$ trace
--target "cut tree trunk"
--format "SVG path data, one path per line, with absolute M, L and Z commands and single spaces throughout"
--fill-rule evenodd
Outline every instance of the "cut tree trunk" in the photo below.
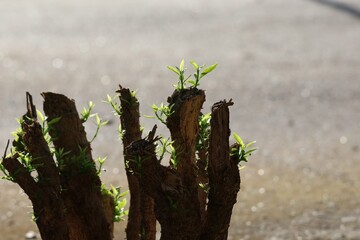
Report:
M 133 141 L 126 147 L 125 152 L 129 169 L 133 172 L 139 181 L 139 187 L 154 199 L 156 217 L 161 226 L 161 240 L 209 240 L 213 239 L 220 240 L 227 239 L 227 235 L 233 207 L 236 201 L 236 197 L 240 187 L 240 177 L 237 163 L 230 156 L 229 137 L 230 133 L 229 124 L 229 107 L 234 103 L 223 101 L 214 104 L 212 110 L 211 131 L 208 149 L 202 149 L 197 152 L 198 159 L 196 159 L 196 141 L 199 130 L 199 118 L 202 105 L 205 100 L 205 95 L 204 91 L 194 88 L 177 91 L 167 100 L 173 112 L 167 119 L 167 126 L 170 131 L 178 163 L 172 163 L 167 167 L 161 165 L 156 154 L 156 142 L 160 138 L 155 136 L 156 125 L 146 138 Z M 199 187 L 199 183 L 209 183 L 210 190 L 209 195 Z M 207 208 L 204 206 L 208 198 Z M 125 132 L 127 128 L 123 125 Z
M 130 160 L 128 156 L 124 153 L 124 161 L 130 194 L 130 205 L 126 233 L 127 239 L 136 240 L 155 240 L 156 236 L 156 219 L 154 209 L 154 200 L 140 187 L 138 178 L 134 174 L 132 170 L 127 166 Z M 120 89 L 117 91 L 120 95 L 121 111 L 120 121 L 123 130 L 125 130 L 122 136 L 124 151 L 125 153 L 126 146 L 133 142 L 141 139 L 142 131 L 141 132 L 140 120 L 139 103 L 137 99 L 128 88 L 122 88 L 120 85 Z
M 46 92 L 42 94 L 44 98 L 44 109 L 48 123 L 55 122 L 49 127 L 49 131 L 55 151 L 65 153 L 61 159 L 54 159 L 44 135 L 42 127 L 37 121 L 36 109 L 33 104 L 31 95 L 27 93 L 27 112 L 22 119 L 22 132 L 18 134 L 19 139 L 14 141 L 15 153 L 3 159 L 3 164 L 13 179 L 24 191 L 29 197 L 33 205 L 35 221 L 39 229 L 43 240 L 65 239 L 74 240 L 108 240 L 112 239 L 114 203 L 110 196 L 101 194 L 101 183 L 91 153 L 91 147 L 86 137 L 85 131 L 73 101 L 63 95 Z M 27 165 L 20 160 L 21 156 L 31 156 L 30 166 L 37 171 L 37 178 L 32 176 Z
M 133 92 L 120 86 L 119 90 L 121 111 L 120 119 L 124 154 L 124 160 L 131 198 L 126 235 L 128 240 L 156 240 L 156 219 L 161 225 L 161 240 L 227 240 L 232 212 L 240 186 L 240 176 L 237 159 L 230 155 L 229 134 L 229 106 L 233 105 L 232 101 L 221 101 L 214 104 L 211 110 L 211 117 L 209 129 L 209 136 L 199 149 L 199 119 L 205 98 L 205 91 L 195 88 L 177 90 L 167 99 L 172 113 L 166 118 L 166 125 L 170 132 L 174 156 L 168 166 L 161 165 L 156 153 L 156 142 L 161 138 L 156 136 L 156 124 L 146 138 L 142 138 L 140 123 L 139 103 Z M 101 182 L 91 152 L 91 147 L 73 101 L 62 95 L 48 92 L 41 94 L 44 98 L 44 111 L 49 125 L 46 131 L 37 120 L 37 114 L 31 95 L 27 93 L 27 113 L 23 116 L 18 137 L 13 143 L 14 151 L 10 156 L 4 156 L 2 164 L 9 173 L 9 177 L 21 187 L 28 196 L 33 205 L 35 220 L 43 240 L 109 240 L 113 238 L 114 198 L 101 192 Z M 47 130 L 50 136 L 50 141 L 44 136 Z M 33 168 L 37 175 L 31 173 Z

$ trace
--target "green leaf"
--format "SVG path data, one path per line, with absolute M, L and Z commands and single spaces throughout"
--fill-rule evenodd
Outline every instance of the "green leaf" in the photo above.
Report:
M 154 111 L 156 111 L 160 108 L 155 104 L 154 104 L 151 106 Z
M 117 206 L 120 208 L 124 208 L 125 207 L 127 202 L 126 198 L 125 198 L 120 201 L 119 202 Z
M 97 125 L 101 125 L 101 120 L 99 116 L 98 115 L 98 114 L 95 115 L 96 119 L 96 123 Z
M 48 122 L 48 126 L 50 126 L 57 123 L 61 120 L 61 116 L 56 118 L 55 118 Z
M 189 83 L 194 86 L 195 86 L 196 82 L 195 80 L 188 80 L 188 84 Z
M 119 192 L 117 188 L 111 185 L 111 191 L 115 196 L 119 194 Z
M 239 135 L 235 133 L 233 133 L 233 136 L 236 141 L 240 146 L 241 147 L 245 146 L 244 145 L 244 142 L 243 141 Z
M 108 124 L 109 121 L 107 120 L 102 122 L 101 123 L 100 125 L 102 126 L 106 126 L 104 125 Z
M 185 63 L 184 59 L 183 59 L 180 64 L 179 67 L 179 69 L 181 72 L 184 71 L 184 63 Z
M 38 115 L 42 123 L 43 122 L 45 121 L 45 118 L 41 111 L 37 110 L 36 109 L 37 113 L 37 117 Z
M 200 78 L 204 77 L 206 75 L 211 72 L 216 68 L 218 64 L 214 64 L 208 67 L 209 68 L 203 69 L 205 70 L 201 73 Z
M 129 192 L 129 190 L 125 191 L 119 194 L 118 197 L 121 198 L 128 194 Z
M 112 99 L 110 95 L 107 95 L 107 99 L 109 103 L 112 102 Z
M 253 148 L 245 152 L 245 155 L 248 155 L 253 152 L 257 150 L 257 148 Z
M 176 68 L 171 66 L 167 66 L 168 69 L 172 71 L 178 75 L 180 75 L 180 71 Z
M 191 60 L 190 62 L 192 65 L 196 70 L 200 68 L 199 67 L 197 63 L 195 61 Z
M 254 141 L 247 143 L 245 146 L 245 148 L 247 148 L 256 143 L 256 141 Z

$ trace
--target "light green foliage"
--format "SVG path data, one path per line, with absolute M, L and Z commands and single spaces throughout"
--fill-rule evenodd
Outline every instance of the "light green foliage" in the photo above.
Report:
M 199 183 L 199 187 L 206 193 L 209 193 L 210 187 L 208 183 Z
M 102 101 L 108 104 L 112 107 L 114 115 L 120 117 L 122 113 L 122 111 L 121 107 L 116 100 L 117 98 L 118 100 L 119 96 L 118 94 L 113 97 L 112 97 L 109 95 L 107 95 L 107 99 L 106 101 Z M 118 130 L 119 138 L 121 139 L 124 137 L 125 131 L 122 127 L 120 123 L 118 126 Z M 131 91 L 132 96 L 135 97 L 136 91 Z
M 46 116 L 45 118 L 43 114 L 41 111 L 37 110 L 37 115 L 40 121 L 42 133 L 44 137 L 44 138 L 52 150 L 53 150 L 52 143 L 54 139 L 54 137 L 51 137 L 49 133 L 53 128 L 53 126 L 59 122 L 60 122 L 61 118 L 61 116 L 53 119 L 50 121 L 49 122 Z
M 208 114 L 201 114 L 199 117 L 199 133 L 197 137 L 196 150 L 205 149 L 207 149 L 208 145 L 208 142 L 210 134 L 211 129 L 210 128 L 211 113 L 206 113 Z
M 100 118 L 98 114 L 95 114 L 95 120 L 97 127 L 96 131 L 93 137 L 90 142 L 90 143 L 94 141 L 97 136 L 99 132 L 100 128 L 108 123 L 108 121 L 104 121 Z
M 171 158 L 170 161 L 173 167 L 176 169 L 179 163 L 178 155 L 177 150 L 173 147 L 172 143 L 170 146 L 169 144 Z
M 121 192 L 119 187 L 116 188 L 112 186 L 111 186 L 110 190 L 109 188 L 108 190 L 104 184 L 101 186 L 101 190 L 102 194 L 104 194 L 112 196 L 114 200 L 115 205 L 114 210 L 114 222 L 118 222 L 126 220 L 124 218 L 127 214 L 128 216 L 128 210 L 125 210 L 125 205 L 126 207 L 127 202 L 126 198 L 124 198 L 128 193 L 128 191 L 122 192 Z
M 154 112 L 156 118 L 162 123 L 166 125 L 166 121 L 169 116 L 174 113 L 173 109 L 173 105 L 168 106 L 163 103 L 162 103 L 158 106 L 155 104 L 152 105 L 152 108 Z M 152 116 L 144 116 L 150 118 L 155 118 Z
M 170 162 L 172 166 L 176 169 L 179 162 L 177 156 L 176 150 L 173 146 L 173 144 L 174 142 L 169 139 L 171 138 L 167 138 L 161 137 L 159 141 L 159 144 L 157 144 L 156 151 L 158 156 L 158 160 L 161 162 L 166 154 L 170 155 Z
M 59 167 L 60 170 L 62 170 L 62 168 L 64 165 L 64 160 L 66 156 L 70 154 L 70 151 L 64 151 L 64 149 L 62 148 L 58 149 L 52 148 L 51 150 L 53 157 L 55 157 L 56 162 L 58 167 Z
M 99 117 L 98 113 L 91 114 L 91 112 L 95 106 L 95 104 L 91 101 L 90 101 L 87 109 L 84 107 L 83 111 L 81 113 L 81 119 L 83 123 L 87 122 L 89 119 L 94 118 L 95 118 L 95 122 L 97 126 L 95 133 L 93 137 L 90 141 L 90 143 L 94 141 L 97 136 L 99 132 L 100 128 L 108 123 L 108 121 L 104 121 Z M 110 96 L 108 96 L 108 99 L 112 100 Z
M 95 105 L 91 100 L 88 105 L 88 108 L 85 108 L 85 106 L 82 112 L 81 113 L 82 118 L 81 116 L 82 123 L 83 122 L 85 122 L 90 118 L 94 116 L 94 114 L 91 114 L 91 112 Z
M 167 138 L 161 137 L 159 141 L 160 145 L 159 143 L 156 148 L 156 153 L 157 151 L 159 161 L 161 162 L 165 155 L 166 154 L 168 153 L 171 154 L 170 147 L 173 143 L 173 141 L 170 141 L 170 138 Z
M 98 157 L 96 160 L 97 163 L 98 161 L 97 174 L 98 175 L 100 176 L 102 171 L 103 171 L 103 166 L 107 158 L 108 157 L 102 157 L 104 158 Z
M 234 133 L 233 136 L 235 140 L 238 145 L 238 147 L 233 147 L 231 150 L 231 156 L 235 158 L 238 165 L 241 161 L 248 162 L 248 157 L 251 156 L 252 153 L 258 149 L 256 148 L 249 148 L 257 141 L 253 141 L 246 144 L 244 142 L 240 136 L 238 134 Z
M 190 79 L 191 75 L 189 75 L 186 79 L 185 76 L 185 71 L 187 70 L 184 66 L 186 61 L 182 60 L 178 68 L 176 65 L 175 67 L 171 66 L 167 66 L 167 68 L 177 74 L 179 78 L 177 85 L 173 85 L 178 91 L 182 90 L 186 88 L 186 84 L 189 83 L 193 88 L 197 88 L 199 85 L 200 79 L 204 77 L 206 75 L 211 72 L 216 68 L 218 64 L 214 64 L 206 68 L 205 69 L 205 65 L 200 66 L 194 61 L 190 61 L 191 65 L 194 67 L 195 71 L 194 75 L 193 73 L 194 79 Z
M 179 78 L 178 84 L 176 85 L 174 85 L 177 90 L 181 90 L 185 88 L 186 86 L 186 80 L 184 76 L 185 72 L 184 65 L 184 59 L 183 59 L 178 67 L 167 66 L 167 68 L 177 74 Z
M 112 107 L 114 115 L 117 116 L 121 116 L 122 112 L 121 111 L 121 107 L 115 99 L 119 98 L 119 95 L 114 95 L 116 96 L 112 97 L 109 95 L 107 95 L 107 100 L 105 101 L 104 102 L 108 104 Z

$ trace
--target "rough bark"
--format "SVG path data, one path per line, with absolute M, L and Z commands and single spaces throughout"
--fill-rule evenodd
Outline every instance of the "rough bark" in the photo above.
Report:
M 229 107 L 234 103 L 230 100 L 229 102 L 223 101 L 214 104 L 212 108 L 211 127 L 211 131 L 209 143 L 209 155 L 208 172 L 210 189 L 208 198 L 207 215 L 205 224 L 201 236 L 201 240 L 226 240 L 228 235 L 228 230 L 230 222 L 233 206 L 236 202 L 237 193 L 240 189 L 240 178 L 238 166 L 234 160 L 230 158 L 229 139 L 230 132 L 229 125 Z
M 134 174 L 132 170 L 128 166 L 130 160 L 128 156 L 124 153 L 124 160 L 126 168 L 126 172 L 130 194 L 130 204 L 126 231 L 127 239 L 138 240 L 155 240 L 156 236 L 156 219 L 154 209 L 154 200 L 144 192 L 143 188 L 140 187 L 138 178 Z M 131 94 L 131 91 L 127 88 L 122 88 L 120 85 L 120 90 L 117 91 L 120 95 L 121 111 L 122 113 L 120 117 L 121 126 L 124 131 L 122 138 L 124 150 L 133 142 L 141 139 L 142 132 L 141 132 L 139 107 L 139 103 L 135 96 Z
M 37 121 L 36 109 L 32 102 L 32 97 L 27 92 L 27 112 L 22 119 L 22 132 L 19 136 L 20 140 L 14 141 L 15 152 L 12 156 L 4 158 L 2 163 L 13 179 L 24 191 L 29 197 L 33 204 L 34 216 L 43 240 L 68 240 L 108 240 L 112 239 L 114 200 L 101 194 L 101 183 L 96 171 L 95 164 L 92 159 L 90 143 L 86 140 L 86 135 L 73 101 L 60 94 L 48 93 L 42 93 L 45 100 L 44 105 L 44 110 L 48 118 L 48 122 L 60 116 L 60 121 L 49 128 L 55 149 L 59 151 L 68 152 L 62 159 L 53 159 L 50 149 L 42 133 L 43 129 Z M 19 161 L 19 153 L 31 155 L 31 166 L 37 171 L 37 176 L 33 177 L 25 163 Z
M 133 142 L 127 147 L 125 153 L 129 160 L 129 167 L 139 179 L 140 187 L 154 199 L 156 216 L 161 225 L 161 240 L 226 240 L 233 207 L 236 201 L 236 197 L 240 187 L 240 178 L 238 166 L 234 160 L 230 158 L 229 141 L 230 130 L 229 125 L 229 106 L 234 103 L 223 101 L 217 103 L 212 107 L 211 130 L 209 142 L 209 149 L 201 149 L 198 153 L 199 160 L 195 163 L 195 140 L 198 133 L 198 118 L 202 104 L 205 99 L 204 93 L 196 89 L 188 89 L 181 92 L 176 92 L 169 98 L 169 102 L 173 107 L 174 113 L 166 120 L 180 161 L 178 165 L 162 166 L 158 160 L 155 152 L 157 137 L 155 137 L 156 125 L 145 139 L 141 139 Z M 210 187 L 209 194 L 200 191 L 198 186 L 199 182 L 208 182 Z M 207 209 L 204 207 L 207 197 L 208 201 Z M 208 158 L 208 167 L 206 163 Z
M 23 133 L 20 137 L 20 141 L 24 143 L 28 152 L 32 157 L 31 165 L 35 168 L 38 175 L 36 180 L 32 177 L 30 173 L 18 160 L 18 154 L 3 160 L 3 164 L 15 181 L 22 188 L 32 201 L 34 213 L 34 218 L 43 239 L 69 239 L 69 229 L 65 221 L 65 208 L 64 203 L 60 197 L 60 191 L 61 191 L 59 174 L 49 148 L 43 136 L 40 124 L 36 121 L 37 117 L 35 107 L 33 104 L 31 95 L 27 93 L 27 112 L 22 119 L 23 121 L 21 126 Z
M 167 125 L 170 130 L 172 139 L 177 155 L 178 165 L 173 164 L 168 167 L 161 166 L 155 154 L 155 142 L 157 139 L 155 136 L 155 128 L 150 133 L 148 137 L 131 143 L 127 148 L 125 154 L 130 158 L 129 166 L 134 172 L 140 181 L 140 185 L 155 201 L 155 208 L 156 216 L 161 226 L 162 233 L 161 240 L 175 240 L 198 239 L 201 233 L 201 212 L 198 193 L 199 189 L 197 175 L 197 167 L 195 157 L 195 145 L 198 132 L 198 119 L 202 105 L 205 100 L 205 95 L 202 90 L 194 89 L 185 89 L 180 92 L 175 91 L 168 101 L 174 111 L 172 115 L 167 119 Z
M 71 239 L 102 239 L 104 240 L 111 239 L 111 233 L 112 224 L 108 222 L 105 212 L 103 208 L 100 179 L 96 172 L 96 168 L 91 153 L 91 146 L 87 139 L 85 131 L 75 106 L 75 102 L 60 94 L 56 94 L 48 92 L 41 95 L 44 97 L 44 111 L 50 121 L 55 118 L 61 117 L 60 121 L 51 128 L 49 132 L 53 140 L 54 147 L 58 151 L 62 150 L 69 153 L 59 164 L 61 176 L 62 190 L 62 197 L 65 203 L 67 211 L 67 220 L 69 224 Z
M 176 154 L 177 161 L 166 167 L 161 165 L 156 155 L 156 143 L 160 138 L 155 136 L 156 126 L 143 140 L 139 119 L 139 102 L 129 89 L 120 87 L 121 116 L 120 120 L 123 131 L 124 158 L 131 199 L 126 234 L 128 240 L 156 240 L 156 218 L 161 226 L 161 240 L 226 240 L 232 212 L 240 186 L 240 176 L 237 161 L 230 156 L 229 137 L 229 106 L 233 105 L 232 101 L 221 101 L 213 105 L 210 123 L 211 132 L 207 143 L 196 149 L 199 130 L 199 114 L 206 97 L 204 91 L 195 88 L 176 90 L 167 100 L 173 112 L 166 120 Z M 23 118 L 22 126 L 23 133 L 19 135 L 20 143 L 15 141 L 13 145 L 18 153 L 28 153 L 32 156 L 31 165 L 37 172 L 37 177 L 32 176 L 24 163 L 19 160 L 19 154 L 15 153 L 8 157 L 4 157 L 2 163 L 13 179 L 24 191 L 33 203 L 35 218 L 43 240 L 112 240 L 114 202 L 111 196 L 101 194 L 101 183 L 91 153 L 91 147 L 73 101 L 60 94 L 44 93 L 44 110 L 49 122 L 60 117 L 59 121 L 51 126 L 49 130 L 56 151 L 66 153 L 63 158 L 55 160 L 43 135 L 41 126 L 37 121 L 36 110 L 30 94 L 27 94 L 27 112 Z M 200 188 L 199 183 L 208 184 L 209 191 Z

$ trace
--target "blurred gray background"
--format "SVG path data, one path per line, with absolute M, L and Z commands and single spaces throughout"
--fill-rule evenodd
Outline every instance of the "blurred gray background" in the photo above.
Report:
M 219 100 L 232 98 L 235 104 L 231 109 L 231 128 L 247 141 L 256 140 L 259 149 L 242 171 L 242 186 L 231 223 L 229 239 L 285 239 L 360 239 L 359 147 L 360 141 L 360 3 L 356 0 L 229 0 L 225 1 L 201 0 L 194 1 L 136 0 L 131 1 L 99 0 L 0 0 L 0 150 L 5 149 L 6 142 L 17 127 L 16 119 L 25 113 L 25 91 L 31 92 L 38 108 L 42 108 L 41 91 L 52 91 L 62 93 L 76 100 L 79 111 L 91 100 L 96 104 L 95 111 L 111 123 L 102 129 L 93 146 L 95 156 L 109 156 L 102 176 L 105 183 L 127 188 L 122 161 L 122 146 L 117 134 L 118 119 L 112 115 L 110 107 L 102 102 L 108 93 L 114 96 L 119 84 L 138 90 L 142 114 L 152 115 L 151 104 L 164 102 L 172 92 L 177 77 L 166 69 L 167 65 L 178 65 L 183 57 L 187 62 L 187 67 L 191 70 L 190 60 L 195 60 L 200 64 L 219 64 L 218 68 L 201 82 L 201 88 L 206 89 L 207 97 L 203 112 L 208 112 L 212 104 Z M 35 224 L 31 222 L 31 203 L 16 184 L 0 180 L 0 239 L 21 240 L 28 231 L 37 231 Z M 124 223 L 117 224 L 116 239 L 124 239 Z M 143 118 L 144 129 L 149 130 L 156 121 Z M 89 138 L 94 134 L 95 124 L 90 122 L 86 126 Z M 167 134 L 163 127 L 160 132 Z

